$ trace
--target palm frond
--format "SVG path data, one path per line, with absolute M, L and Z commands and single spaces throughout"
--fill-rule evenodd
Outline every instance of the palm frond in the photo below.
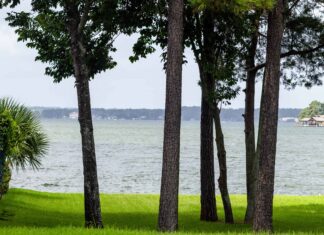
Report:
M 24 168 L 29 165 L 36 169 L 40 166 L 41 162 L 41 158 L 45 155 L 48 149 L 48 144 L 49 144 L 47 136 L 43 132 L 38 116 L 25 106 L 19 104 L 10 98 L 2 98 L 0 101 L 0 113 L 5 111 L 9 112 L 12 118 L 15 122 L 16 128 L 16 134 L 9 152 L 9 156 L 6 156 L 10 165 L 15 166 L 20 168 Z

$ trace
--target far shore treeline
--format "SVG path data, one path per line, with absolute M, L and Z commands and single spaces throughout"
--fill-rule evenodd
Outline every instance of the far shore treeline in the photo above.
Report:
M 94 119 L 99 120 L 164 120 L 164 109 L 113 109 L 93 108 L 92 111 L 92 115 Z M 38 114 L 40 118 L 45 119 L 75 119 L 78 117 L 76 115 L 78 111 L 77 108 L 59 108 L 37 107 L 32 107 L 31 109 Z M 244 110 L 243 108 L 235 109 L 226 108 L 222 109 L 221 116 L 222 121 L 233 122 L 243 122 L 244 120 L 243 116 Z M 182 107 L 182 120 L 187 121 L 200 121 L 201 108 L 199 107 Z M 279 120 L 285 118 L 297 118 L 300 113 L 303 109 L 291 108 L 284 108 L 279 110 Z M 259 121 L 259 109 L 255 109 L 255 121 Z M 293 121 L 293 119 L 288 119 L 288 121 Z

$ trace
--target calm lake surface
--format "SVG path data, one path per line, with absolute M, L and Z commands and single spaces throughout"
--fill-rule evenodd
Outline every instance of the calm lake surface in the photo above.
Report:
M 163 122 L 159 121 L 95 121 L 95 135 L 100 191 L 108 193 L 159 193 L 162 155 Z M 281 123 L 279 127 L 279 131 L 277 151 L 275 192 L 281 194 L 306 195 L 311 194 L 315 195 L 324 194 L 324 128 L 297 127 L 295 124 Z M 11 187 L 15 187 L 54 192 L 83 192 L 83 177 L 79 127 L 77 121 L 69 120 L 43 120 L 42 123 L 50 139 L 50 149 L 48 154 L 42 161 L 43 165 L 39 171 L 34 171 L 30 169 L 14 171 Z M 199 121 L 183 122 L 182 127 L 181 160 L 180 193 L 185 194 L 198 194 L 200 190 L 199 182 Z M 245 193 L 245 159 L 244 136 L 244 123 L 223 123 L 228 159 L 228 170 L 229 190 L 231 194 L 238 194 Z M 216 175 L 218 179 L 218 165 L 216 165 Z

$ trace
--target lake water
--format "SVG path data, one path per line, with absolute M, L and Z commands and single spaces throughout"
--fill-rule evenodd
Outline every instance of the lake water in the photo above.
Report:
M 159 193 L 160 185 L 162 154 L 163 122 L 159 121 L 95 121 L 95 135 L 100 191 L 108 193 Z M 305 195 L 310 194 L 316 195 L 324 193 L 324 128 L 316 128 L 298 127 L 293 124 L 281 123 L 279 127 L 276 167 L 276 173 L 275 192 L 281 194 Z M 79 127 L 77 121 L 69 120 L 43 120 L 42 123 L 50 139 L 50 149 L 48 154 L 42 161 L 42 166 L 37 172 L 30 169 L 14 171 L 11 186 L 15 187 L 54 192 L 83 192 L 83 177 Z M 198 194 L 200 190 L 199 182 L 199 122 L 194 121 L 182 123 L 180 194 Z M 229 190 L 231 194 L 238 194 L 245 193 L 245 164 L 244 127 L 243 123 L 224 123 L 223 125 L 228 156 L 228 170 Z M 216 176 L 218 176 L 218 170 L 216 164 Z

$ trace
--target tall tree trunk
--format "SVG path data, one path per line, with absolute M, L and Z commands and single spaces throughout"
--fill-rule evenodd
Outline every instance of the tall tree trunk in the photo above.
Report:
M 169 0 L 168 25 L 168 38 L 166 90 L 165 117 L 163 152 L 163 163 L 161 183 L 160 204 L 158 222 L 158 229 L 161 231 L 175 231 L 178 227 L 178 203 L 179 181 L 180 140 L 181 114 L 182 71 L 183 53 L 183 11 L 184 9 L 183 0 Z
M 200 173 L 201 181 L 201 208 L 200 219 L 203 221 L 216 221 L 218 220 L 216 204 L 215 189 L 214 157 L 213 122 L 213 111 L 209 103 L 210 103 L 208 99 L 210 92 L 212 92 L 214 88 L 214 82 L 213 78 L 209 75 L 205 73 L 201 76 L 202 90 L 201 113 L 201 141 L 200 145 L 201 163 Z
M 94 138 L 90 99 L 89 80 L 89 73 L 85 58 L 85 49 L 82 40 L 82 34 L 79 30 L 80 16 L 76 5 L 72 3 L 68 3 L 67 8 L 67 13 L 69 18 L 68 27 L 71 39 L 71 53 L 73 61 L 74 72 L 76 81 L 75 84 L 77 91 L 79 118 L 80 128 L 82 143 L 83 164 L 84 182 L 84 195 L 85 217 L 85 227 L 103 228 L 101 213 L 98 181 Z
M 258 159 L 256 158 L 255 133 L 254 121 L 255 99 L 255 89 L 256 75 L 257 71 L 253 70 L 254 71 L 248 70 L 254 67 L 255 67 L 255 59 L 258 41 L 258 36 L 259 22 L 260 18 L 259 13 L 256 13 L 256 18 L 254 21 L 254 27 L 255 31 L 251 37 L 251 43 L 248 51 L 248 55 L 246 61 L 247 70 L 248 68 L 245 93 L 246 94 L 245 105 L 245 112 L 244 116 L 245 126 L 245 135 L 246 157 L 246 175 L 247 197 L 247 207 L 245 217 L 245 223 L 252 223 L 253 219 L 255 204 L 255 195 L 256 189 L 257 175 Z
M 272 218 L 273 212 L 273 199 L 274 187 L 275 165 L 277 134 L 279 97 L 280 79 L 280 61 L 281 45 L 284 29 L 284 20 L 285 0 L 278 0 L 273 10 L 269 12 L 268 21 L 267 44 L 266 64 L 264 77 L 260 110 L 259 132 L 257 152 L 259 160 L 259 165 L 257 185 L 255 214 L 253 221 L 253 227 L 254 231 L 266 231 L 268 232 L 273 230 Z
M 226 153 L 224 139 L 220 117 L 220 112 L 219 108 L 215 105 L 213 113 L 214 114 L 214 118 L 216 137 L 217 154 L 219 163 L 220 175 L 218 181 L 222 199 L 224 210 L 225 218 L 225 222 L 228 223 L 234 223 L 233 213 L 232 210 L 230 198 L 228 191 L 227 178 L 227 172 Z
M 80 128 L 82 140 L 83 164 L 84 172 L 84 188 L 85 210 L 85 223 L 86 227 L 91 227 L 102 228 L 103 226 L 101 215 L 100 200 L 96 161 L 95 146 L 94 140 L 92 119 L 90 98 L 89 83 L 88 79 L 80 78 L 76 80 L 76 85 L 78 100 L 79 114 L 79 118 Z
M 201 208 L 200 219 L 203 221 L 218 221 L 215 193 L 215 184 L 214 161 L 213 118 L 213 112 L 209 98 L 212 93 L 213 95 L 215 82 L 213 77 L 208 70 L 208 64 L 213 62 L 212 53 L 213 41 L 211 34 L 214 29 L 213 13 L 205 9 L 203 17 L 203 32 L 204 38 L 203 42 L 202 59 L 199 64 L 202 94 L 201 107 L 201 122 L 200 126 L 201 130 L 200 139 L 200 156 L 201 166 L 200 170 L 201 190 Z

